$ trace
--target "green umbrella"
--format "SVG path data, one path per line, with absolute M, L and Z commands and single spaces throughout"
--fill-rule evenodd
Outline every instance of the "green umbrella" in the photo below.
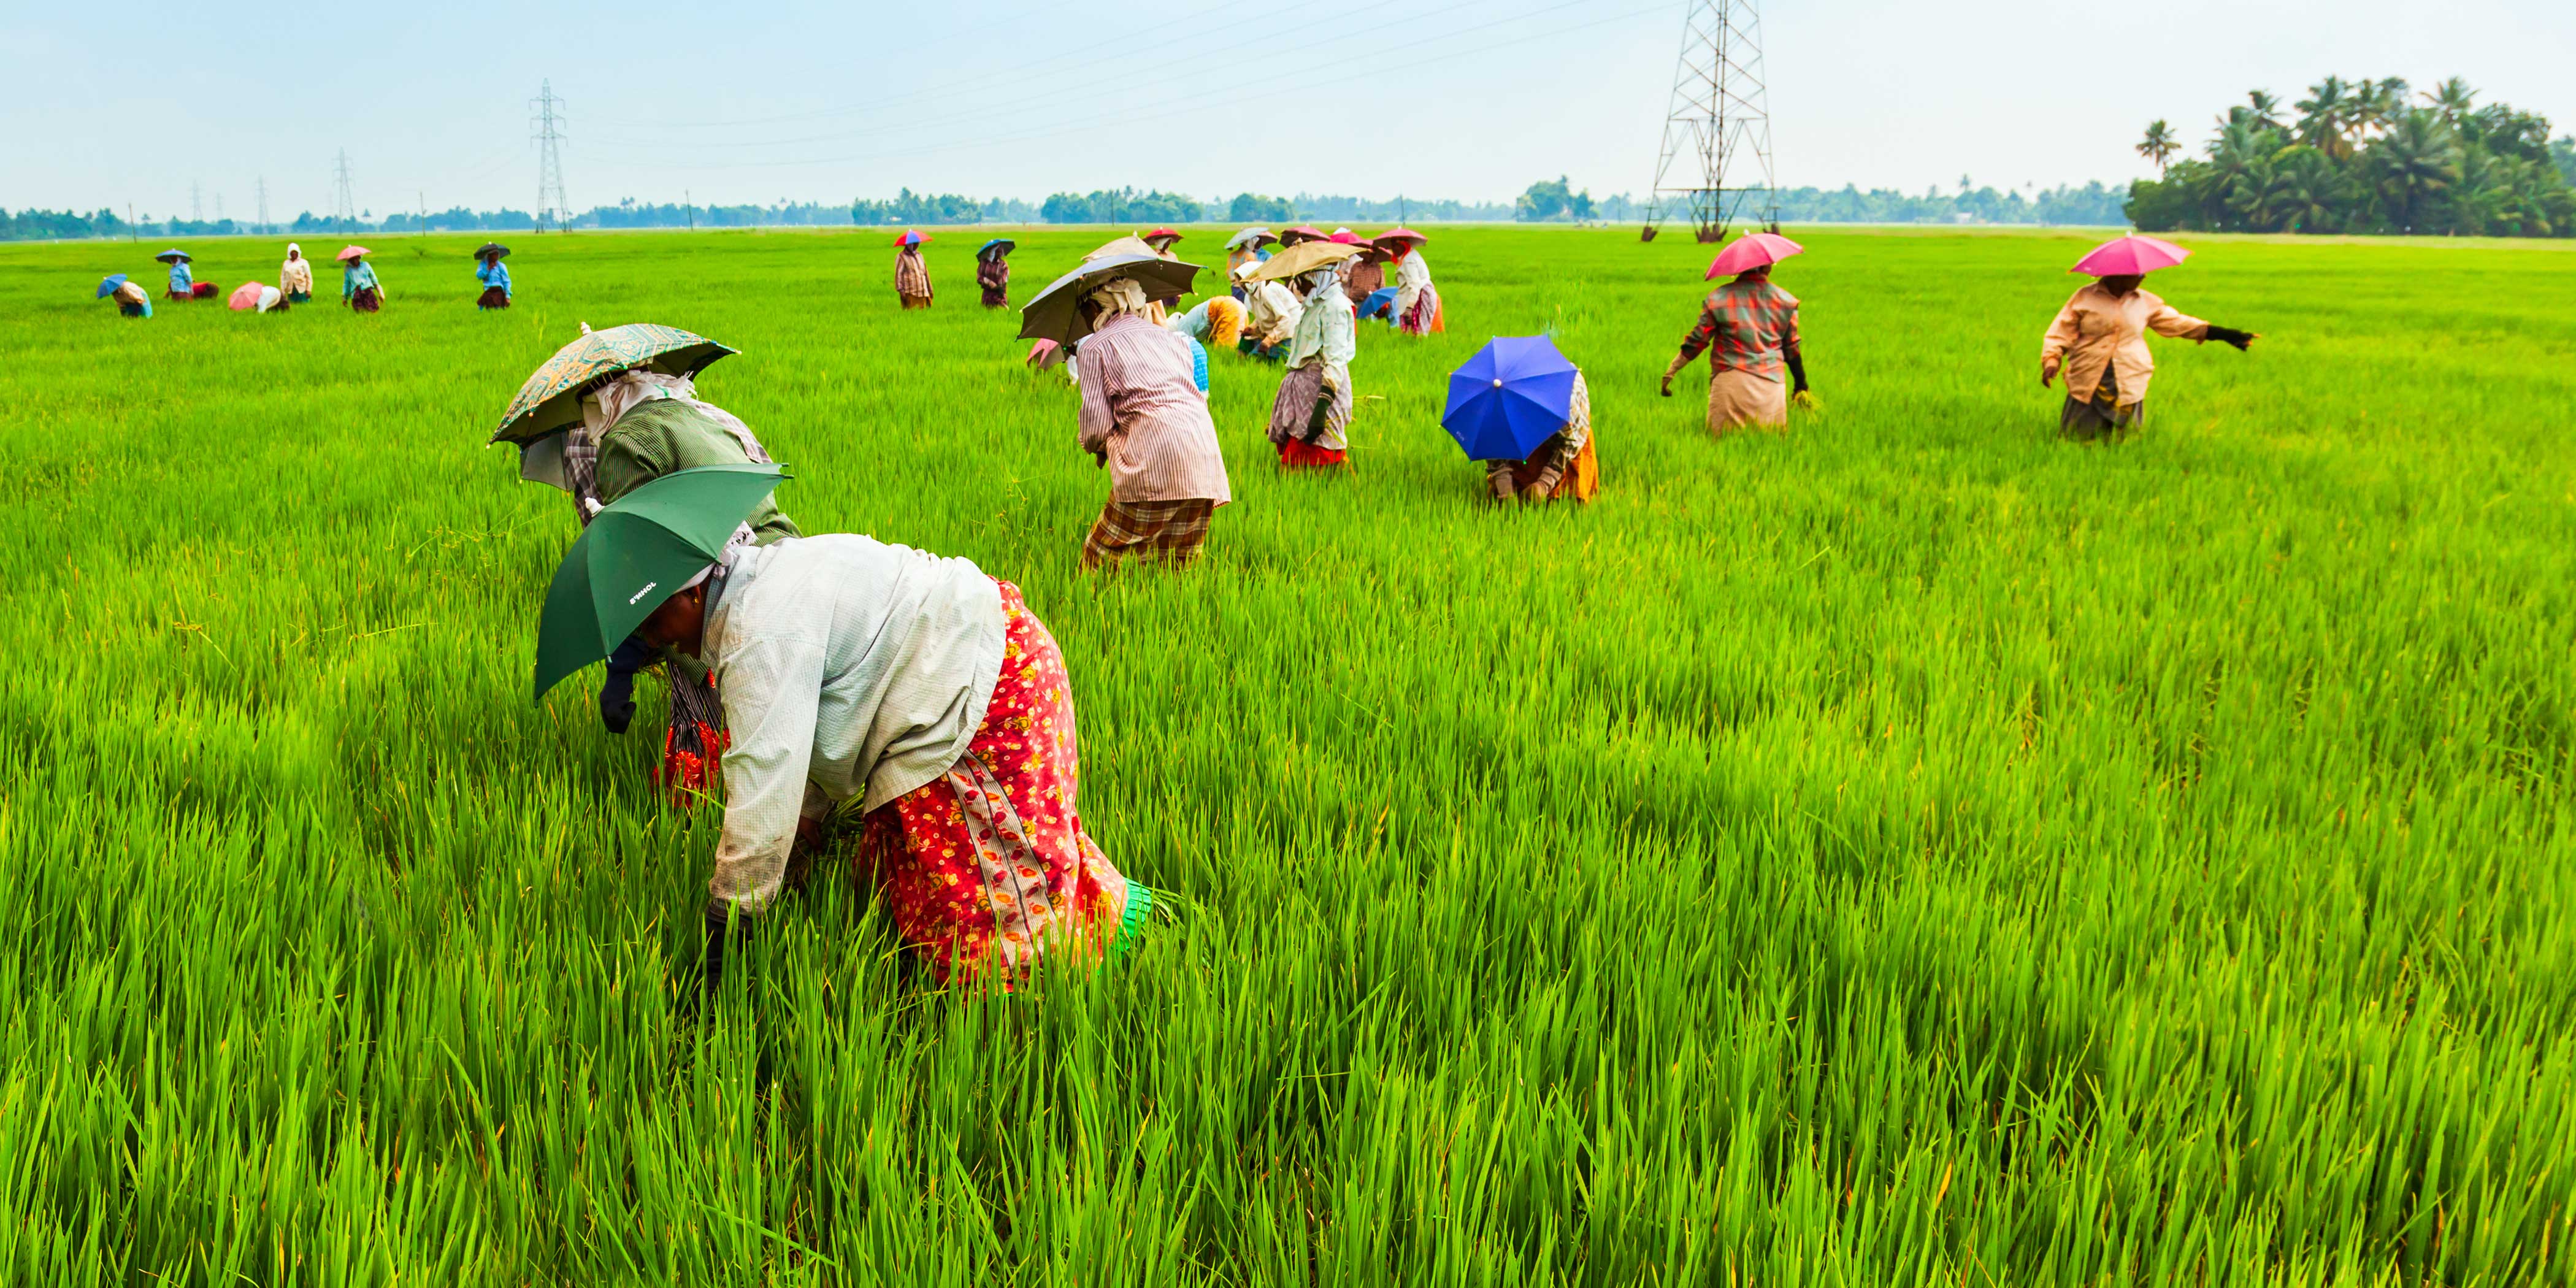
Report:
M 657 324 L 630 324 L 586 333 L 558 351 L 531 375 L 513 400 L 489 442 L 530 443 L 579 421 L 582 390 L 595 378 L 629 370 L 644 370 L 689 378 L 713 362 L 738 351 L 688 331 Z
M 786 475 L 777 464 L 710 465 L 674 472 L 645 484 L 597 513 L 568 552 L 549 587 L 540 622 L 534 674 L 534 698 L 539 699 L 559 681 L 608 655 L 669 597 L 720 557 L 736 531 Z

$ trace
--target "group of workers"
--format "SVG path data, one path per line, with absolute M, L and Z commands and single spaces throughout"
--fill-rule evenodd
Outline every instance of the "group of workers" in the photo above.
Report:
M 305 258 L 298 243 L 289 243 L 274 287 L 247 284 L 234 292 L 231 305 L 240 312 L 279 313 L 311 301 L 314 288 L 312 262 Z M 343 305 L 359 313 L 377 313 L 388 296 L 367 256 L 373 253 L 365 246 L 349 245 L 335 257 L 343 269 Z M 510 252 L 508 247 L 489 241 L 474 252 L 476 278 L 481 288 L 476 305 L 485 311 L 510 307 L 514 286 L 503 260 Z M 167 300 L 209 299 L 219 294 L 216 284 L 194 280 L 193 257 L 187 252 L 173 247 L 154 257 L 168 266 Z M 99 298 L 114 299 L 122 316 L 139 319 L 152 317 L 152 302 L 146 290 L 121 274 L 105 279 L 98 292 Z
M 874 883 L 914 960 L 942 980 L 1011 979 L 1047 955 L 1114 956 L 1144 933 L 1155 895 L 1122 875 L 1085 828 L 1079 807 L 1080 755 L 1067 659 L 1017 588 L 972 564 L 853 534 L 805 535 L 772 495 L 783 474 L 747 423 L 699 396 L 696 377 L 732 349 L 676 328 L 642 324 L 584 333 L 528 378 L 493 437 L 519 447 L 521 476 L 569 494 L 579 534 L 546 600 L 546 641 L 559 611 L 581 617 L 583 650 L 551 680 L 541 642 L 538 693 L 570 670 L 605 661 L 598 713 L 611 733 L 629 727 L 636 675 L 659 667 L 669 692 L 661 778 L 674 795 L 724 794 L 705 911 L 706 981 L 717 981 L 734 946 L 829 856 Z M 1077 378 L 1077 440 L 1110 475 L 1109 496 L 1083 543 L 1086 567 L 1130 558 L 1189 564 L 1232 491 L 1206 398 L 1209 347 L 1283 365 L 1267 431 L 1284 467 L 1329 468 L 1346 462 L 1357 324 L 1367 319 L 1426 335 L 1444 324 L 1418 233 L 1400 229 L 1370 240 L 1309 229 L 1239 234 L 1229 245 L 1229 293 L 1174 313 L 1186 274 L 1169 228 L 1105 245 L 1055 288 L 1073 293 L 1068 344 L 1041 341 Z M 2086 439 L 2139 427 L 2151 368 L 2145 334 L 2247 345 L 2258 336 L 2183 315 L 2140 287 L 2147 267 L 2111 254 L 2115 241 L 2078 266 L 2105 265 L 2052 320 L 2042 348 L 2042 383 L 2067 380 L 2062 431 Z M 1662 391 L 1703 352 L 1710 359 L 1709 428 L 1779 423 L 1809 396 L 1795 297 L 1771 282 L 1772 267 L 1801 248 L 1769 233 L 1730 244 L 1708 275 L 1719 278 L 1662 379 Z M 1588 384 L 1574 369 L 1568 394 L 1526 456 L 1483 461 L 1487 492 L 1498 500 L 1590 499 L 1599 477 Z M 1010 241 L 995 238 L 978 251 L 977 282 L 987 307 L 1008 306 Z M 901 243 L 895 284 L 907 310 L 932 302 L 919 233 Z M 383 289 L 355 246 L 344 252 L 344 302 L 365 312 L 380 306 Z M 509 305 L 506 247 L 477 251 L 482 308 Z M 312 268 L 291 245 L 276 290 L 285 302 L 311 299 Z M 184 254 L 172 263 L 171 295 L 196 297 Z M 677 543 L 644 535 L 656 524 L 713 534 Z M 121 282 L 120 306 L 151 304 Z

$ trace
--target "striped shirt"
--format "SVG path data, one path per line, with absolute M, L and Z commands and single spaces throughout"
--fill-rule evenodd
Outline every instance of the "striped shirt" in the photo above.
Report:
M 1686 337 L 1672 370 L 1676 370 L 1707 350 L 1713 371 L 1735 370 L 1780 383 L 1784 377 L 1784 354 L 1799 349 L 1798 299 L 1765 280 L 1728 282 L 1707 296 L 1697 323 Z
M 899 294 L 918 297 L 927 297 L 933 293 L 924 262 L 917 248 L 907 248 L 900 252 L 897 260 L 894 283 Z
M 1232 499 L 1221 451 L 1204 395 L 1197 384 L 1188 341 L 1130 312 L 1108 317 L 1077 350 L 1080 392 L 1080 443 L 1087 450 L 1106 453 L 1112 477 L 1112 500 L 1127 503 L 1205 499 L 1224 505 Z

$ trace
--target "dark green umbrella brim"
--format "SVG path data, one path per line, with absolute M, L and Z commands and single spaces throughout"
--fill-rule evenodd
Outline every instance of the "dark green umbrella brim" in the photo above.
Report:
M 562 348 L 526 380 L 488 441 L 527 444 L 579 421 L 582 388 L 599 377 L 633 369 L 690 378 L 717 360 L 738 351 L 694 333 L 658 324 L 631 324 L 588 333 Z
M 671 595 L 722 554 L 733 533 L 788 475 L 777 465 L 739 464 L 701 467 L 672 473 L 643 485 L 595 515 L 560 564 L 549 587 L 540 620 L 533 678 L 535 701 L 567 677 L 608 656 Z
M 486 243 L 475 251 L 473 257 L 479 259 L 488 254 L 496 253 L 501 258 L 507 258 L 511 252 L 509 247 L 496 243 Z
M 1048 285 L 1023 308 L 1023 324 L 1018 338 L 1052 340 L 1068 346 L 1089 334 L 1078 307 L 1084 295 L 1117 277 L 1134 277 L 1152 298 L 1188 293 L 1201 266 L 1150 255 L 1115 255 L 1092 260 Z

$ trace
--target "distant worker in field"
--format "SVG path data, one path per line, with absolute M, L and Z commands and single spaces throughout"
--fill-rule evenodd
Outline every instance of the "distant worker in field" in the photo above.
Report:
M 1240 231 L 1228 239 L 1226 270 L 1233 298 L 1244 301 L 1248 292 L 1243 280 L 1243 270 L 1245 265 L 1256 265 L 1271 257 L 1267 246 L 1278 239 L 1265 227 L 1251 227 Z
M 194 299 L 192 265 L 192 257 L 183 251 L 173 248 L 160 253 L 155 258 L 167 265 L 168 286 L 165 298 L 176 300 Z
M 1372 243 L 1363 245 L 1361 254 L 1346 262 L 1342 270 L 1344 293 L 1353 303 L 1356 317 L 1364 321 L 1377 314 L 1392 320 L 1392 302 L 1395 292 L 1385 287 L 1386 265 L 1392 257 L 1387 248 Z
M 502 261 L 510 252 L 509 248 L 496 242 L 487 242 L 476 251 L 477 266 L 476 276 L 483 289 L 477 299 L 478 308 L 486 311 L 510 308 L 513 292 L 511 276 Z
M 903 310 L 930 308 L 933 300 L 932 287 L 920 249 L 929 237 L 912 230 L 908 230 L 896 239 L 898 250 L 894 282 Z
M 1155 325 L 1146 285 L 1133 277 L 1117 275 L 1092 288 L 1078 305 L 1089 332 L 1075 352 L 1080 392 L 1079 441 L 1112 476 L 1111 495 L 1085 541 L 1082 562 L 1087 569 L 1129 558 L 1183 567 L 1196 560 L 1207 537 L 1214 509 L 1231 502 L 1230 485 L 1205 395 L 1205 352 L 1184 336 Z
M 1302 310 L 1284 360 L 1288 369 L 1276 395 L 1267 434 L 1284 466 L 1295 468 L 1331 468 L 1346 464 L 1347 432 L 1355 398 L 1349 364 L 1356 355 L 1356 323 L 1341 281 L 1340 264 L 1359 253 L 1354 245 L 1308 240 L 1280 254 L 1258 271 L 1262 277 L 1293 280 L 1303 293 Z
M 148 319 L 154 315 L 147 290 L 131 280 L 124 274 L 114 274 L 103 279 L 98 288 L 96 298 L 114 300 L 121 316 L 130 319 Z
M 1266 361 L 1280 361 L 1302 318 L 1303 305 L 1285 283 L 1259 278 L 1262 262 L 1241 265 L 1234 273 L 1238 288 L 1244 292 L 1245 322 L 1237 346 L 1240 353 Z
M 1582 372 L 1543 336 L 1498 337 L 1450 375 L 1442 424 L 1473 460 L 1483 463 L 1488 494 L 1496 501 L 1541 503 L 1566 498 L 1588 503 L 1598 489 L 1598 476 L 1588 388 Z
M 1164 325 L 1214 350 L 1236 349 L 1242 337 L 1246 313 L 1245 306 L 1230 296 L 1212 296 L 1185 313 L 1174 315 Z
M 1395 329 L 1408 334 L 1427 335 L 1446 330 L 1443 303 L 1421 251 L 1428 237 L 1408 228 L 1398 228 L 1381 235 L 1376 242 L 1395 263 L 1396 291 L 1392 301 Z
M 367 248 L 353 245 L 344 248 L 336 257 L 344 266 L 344 305 L 362 313 L 378 313 L 385 298 L 385 293 L 371 265 L 365 263 L 364 256 L 371 253 Z
M 1007 257 L 1016 245 L 1014 239 L 996 238 L 987 241 L 977 252 L 977 267 L 976 280 L 981 292 L 981 302 L 988 310 L 1008 307 L 1009 266 Z
M 2181 313 L 2140 286 L 2147 272 L 2179 264 L 2190 252 L 2158 238 L 2130 235 L 2106 243 L 2085 256 L 2070 272 L 2095 275 L 2098 281 L 2078 289 L 2061 309 L 2043 337 L 2040 379 L 2047 388 L 2062 371 L 2067 380 L 2060 433 L 2081 440 L 2123 435 L 2144 425 L 2146 392 L 2154 368 L 2145 333 L 2197 341 L 2218 340 L 2245 352 L 2258 334 L 2215 325 Z
M 1138 235 L 1152 250 L 1158 256 L 1167 260 L 1177 260 L 1174 248 L 1179 241 L 1184 239 L 1184 235 L 1175 229 L 1166 226 Z
M 857 834 L 852 872 L 874 885 L 906 947 L 944 984 L 1015 978 L 1044 959 L 1083 965 L 1128 952 L 1147 924 L 1154 894 L 1121 874 L 1085 829 L 1079 806 L 1081 760 L 1068 666 L 1059 645 L 1016 588 L 967 562 L 848 534 L 726 545 L 714 562 L 674 530 L 719 531 L 746 517 L 765 471 L 740 468 L 686 470 L 655 482 L 587 530 L 563 563 L 540 630 L 537 692 L 596 657 L 596 641 L 628 632 L 713 676 L 731 738 L 723 753 L 724 814 L 705 901 L 703 984 L 720 984 L 727 957 L 785 895 L 802 889 L 844 823 Z
M 586 526 L 600 510 L 662 475 L 703 465 L 768 464 L 769 456 L 747 425 L 728 411 L 698 398 L 693 377 L 734 350 L 692 333 L 652 323 L 584 332 L 537 369 L 522 386 L 491 440 L 521 447 L 521 478 L 558 487 L 571 497 L 579 522 Z M 721 737 L 721 712 L 702 669 L 661 657 L 641 642 L 630 640 L 613 651 L 598 699 L 604 727 L 623 734 L 634 716 L 633 687 L 635 674 L 663 661 L 670 683 L 669 722 L 664 741 L 663 784 L 674 792 L 700 789 Z M 754 545 L 800 535 L 793 521 L 765 501 L 736 536 Z
M 289 305 L 309 303 L 312 297 L 313 279 L 311 263 L 302 256 L 299 244 L 290 242 L 281 268 L 279 287 Z
M 1671 397 L 1673 378 L 1705 350 L 1710 356 L 1711 375 L 1707 407 L 1707 427 L 1718 436 L 1744 426 L 1784 426 L 1790 402 L 1813 407 L 1803 360 L 1798 318 L 1799 300 L 1770 282 L 1772 264 L 1803 251 L 1802 247 L 1774 233 L 1745 233 L 1721 252 L 1705 277 L 1734 276 L 1706 297 L 1699 318 L 1661 379 L 1661 395 Z M 1783 390 L 1784 368 L 1794 387 Z

